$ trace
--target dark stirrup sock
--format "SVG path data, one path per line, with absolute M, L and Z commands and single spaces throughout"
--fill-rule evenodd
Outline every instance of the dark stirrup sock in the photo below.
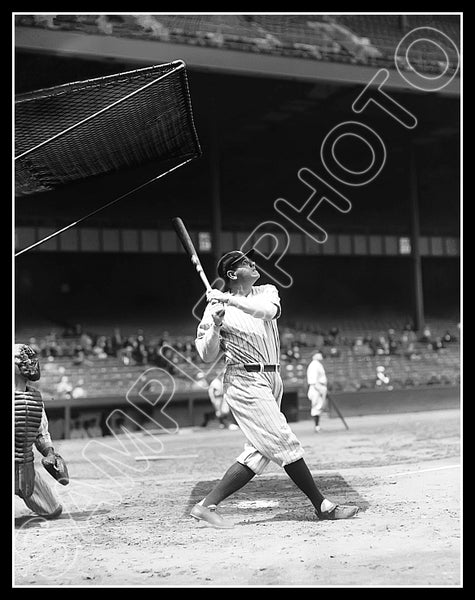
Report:
M 321 504 L 325 498 L 318 489 L 311 473 L 303 458 L 301 458 L 295 462 L 287 465 L 284 468 L 286 472 L 299 489 L 307 496 L 315 508 L 319 516 L 321 512 Z
M 202 502 L 203 506 L 217 505 L 223 500 L 244 486 L 254 477 L 255 473 L 248 467 L 240 463 L 236 462 L 227 471 L 215 487 L 205 498 Z

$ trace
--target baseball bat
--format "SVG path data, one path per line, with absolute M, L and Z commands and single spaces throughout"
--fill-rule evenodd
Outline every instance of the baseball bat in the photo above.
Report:
M 183 221 L 180 217 L 173 217 L 172 222 L 175 230 L 184 248 L 201 279 L 207 291 L 212 289 L 207 277 L 203 269 L 202 265 L 190 236 Z
M 346 429 L 349 430 L 349 427 L 346 422 L 335 401 L 332 399 L 330 395 L 327 396 L 329 404 L 332 405 L 336 412 L 339 417 L 343 423 Z

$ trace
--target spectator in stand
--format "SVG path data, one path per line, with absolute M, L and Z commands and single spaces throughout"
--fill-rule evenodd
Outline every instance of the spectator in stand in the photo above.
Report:
M 159 366 L 163 367 L 166 370 L 172 375 L 176 374 L 176 370 L 173 364 L 177 358 L 175 353 L 169 348 L 160 348 L 160 355 L 161 363 Z
M 77 383 L 73 388 L 71 392 L 71 395 L 73 399 L 75 399 L 82 398 L 86 396 L 86 391 L 84 388 L 84 381 L 83 379 L 79 379 Z
M 422 333 L 420 340 L 420 342 L 425 343 L 429 345 L 432 341 L 432 336 L 430 328 L 427 326 L 425 326 Z
M 133 362 L 132 355 L 133 347 L 131 343 L 127 340 L 124 345 L 124 347 L 120 350 L 119 355 L 119 357 L 122 361 L 125 366 L 130 366 Z
M 395 330 L 391 328 L 388 331 L 387 337 L 389 349 L 389 354 L 392 355 L 397 355 L 399 352 L 399 344 L 397 339 Z
M 427 385 L 439 385 L 441 382 L 441 377 L 438 373 L 434 372 L 432 372 L 430 376 L 426 382 Z
M 412 327 L 410 328 L 405 330 L 404 332 L 410 342 L 415 344 L 417 341 L 417 335 L 413 328 Z
M 73 365 L 78 366 L 84 365 L 91 366 L 94 364 L 90 360 L 86 358 L 83 348 L 79 345 L 76 345 L 73 351 L 72 361 Z
M 105 336 L 98 336 L 96 341 L 92 349 L 92 353 L 94 357 L 95 357 L 102 360 L 107 358 L 107 354 L 105 350 L 106 344 L 106 340 Z
M 47 356 L 51 356 L 56 357 L 62 355 L 62 350 L 57 341 L 56 333 L 53 329 L 46 337 L 45 340 L 45 345 L 44 350 Z
M 390 385 L 390 380 L 389 376 L 385 373 L 385 367 L 380 365 L 376 369 L 376 374 L 375 387 L 384 388 L 388 390 L 392 390 L 394 386 Z
M 290 329 L 290 328 L 286 327 L 283 331 L 281 337 L 281 343 L 283 348 L 287 348 L 292 346 L 294 339 L 294 335 Z
M 381 336 L 380 336 L 376 345 L 376 350 L 375 355 L 381 356 L 382 355 L 389 355 L 390 353 L 390 348 L 389 343 L 388 341 L 384 335 L 383 335 Z
M 446 331 L 442 339 L 446 344 L 456 341 L 456 338 L 451 334 L 449 330 L 446 330 Z M 30 344 L 31 346 L 31 343 Z
M 107 357 L 115 357 L 116 353 L 113 347 L 112 340 L 111 336 L 105 336 L 104 346 L 104 350 L 106 354 Z
M 111 340 L 112 351 L 115 356 L 119 356 L 118 355 L 123 346 L 123 341 L 121 333 L 119 328 L 115 327 Z
M 292 359 L 296 362 L 300 361 L 301 359 L 300 349 L 298 345 L 296 344 L 295 343 L 292 347 Z
M 352 349 L 355 356 L 369 356 L 373 353 L 368 345 L 369 344 L 364 344 L 362 338 L 356 338 Z
M 432 348 L 435 352 L 439 352 L 445 349 L 445 345 L 441 337 L 436 337 L 434 341 L 432 343 Z
M 133 341 L 132 346 L 133 346 L 132 353 L 132 358 L 136 364 L 141 365 L 146 364 L 147 360 L 147 352 L 146 347 L 144 341 L 139 341 L 139 337 Z
M 363 343 L 368 345 L 370 349 L 373 356 L 375 356 L 377 352 L 378 345 L 372 335 L 365 335 L 363 339 Z
M 55 389 L 57 399 L 72 399 L 72 393 L 73 387 L 67 375 L 63 375 L 58 383 L 57 382 Z
M 316 348 L 316 349 L 321 350 L 324 345 L 325 339 L 321 332 L 322 331 L 317 331 L 317 332 L 314 339 L 314 344 Z
M 147 349 L 147 363 L 156 366 L 162 366 L 158 363 L 160 363 L 157 345 L 151 342 L 147 345 L 146 351 Z
M 407 358 L 412 358 L 415 353 L 415 344 L 411 341 L 407 332 L 404 332 L 401 337 L 400 346 L 400 353 Z
M 309 345 L 308 341 L 308 337 L 306 333 L 304 332 L 300 332 L 297 337 L 297 340 L 296 340 L 299 347 L 299 348 L 303 347 L 307 347 Z
M 91 337 L 85 332 L 83 332 L 80 337 L 80 338 L 79 342 L 86 356 L 92 354 L 93 352 L 93 341 Z
M 296 380 L 294 370 L 294 366 L 290 363 L 286 365 L 285 370 L 284 376 L 292 381 L 294 381 Z
M 172 345 L 170 339 L 170 337 L 168 331 L 164 331 L 159 341 L 159 345 L 160 347 L 164 345 Z

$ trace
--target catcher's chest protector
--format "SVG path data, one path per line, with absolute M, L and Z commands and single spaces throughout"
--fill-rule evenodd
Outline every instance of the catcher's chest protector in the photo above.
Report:
M 41 395 L 39 391 L 30 388 L 24 391 L 15 391 L 15 493 L 22 497 L 29 497 L 33 493 L 35 473 L 34 470 L 34 464 L 33 445 L 38 434 L 41 422 L 43 407 L 43 403 Z

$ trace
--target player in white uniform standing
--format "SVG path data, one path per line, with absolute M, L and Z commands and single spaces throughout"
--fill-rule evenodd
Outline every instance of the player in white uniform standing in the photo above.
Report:
M 260 275 L 252 259 L 252 252 L 230 251 L 218 261 L 218 275 L 226 281 L 226 291 L 212 290 L 207 293 L 208 304 L 198 328 L 196 346 L 201 358 L 206 362 L 214 362 L 223 350 L 226 356 L 226 365 L 223 382 L 225 398 L 238 425 L 246 438 L 244 450 L 210 493 L 191 509 L 191 516 L 219 528 L 231 528 L 233 524 L 225 520 L 216 510 L 218 504 L 245 485 L 257 474 L 261 474 L 271 461 L 281 465 L 293 481 L 311 501 L 319 519 L 344 519 L 356 515 L 358 507 L 337 505 L 324 497 L 318 489 L 303 458 L 304 450 L 280 410 L 283 388 L 280 372 L 280 345 L 277 321 L 281 311 L 278 289 L 272 285 L 254 286 Z
M 206 427 L 209 421 L 215 417 L 216 417 L 219 422 L 219 427 L 222 429 L 229 429 L 233 430 L 237 429 L 237 426 L 233 424 L 228 424 L 228 420 L 230 411 L 229 407 L 224 397 L 223 372 L 214 377 L 208 387 L 208 394 L 213 408 L 213 412 L 205 412 L 202 427 Z
M 324 367 L 321 362 L 323 359 L 322 353 L 318 352 L 312 356 L 312 360 L 307 367 L 307 379 L 308 389 L 307 396 L 311 404 L 311 416 L 313 417 L 315 425 L 315 432 L 320 432 L 320 417 L 326 405 L 327 393 L 327 379 Z

